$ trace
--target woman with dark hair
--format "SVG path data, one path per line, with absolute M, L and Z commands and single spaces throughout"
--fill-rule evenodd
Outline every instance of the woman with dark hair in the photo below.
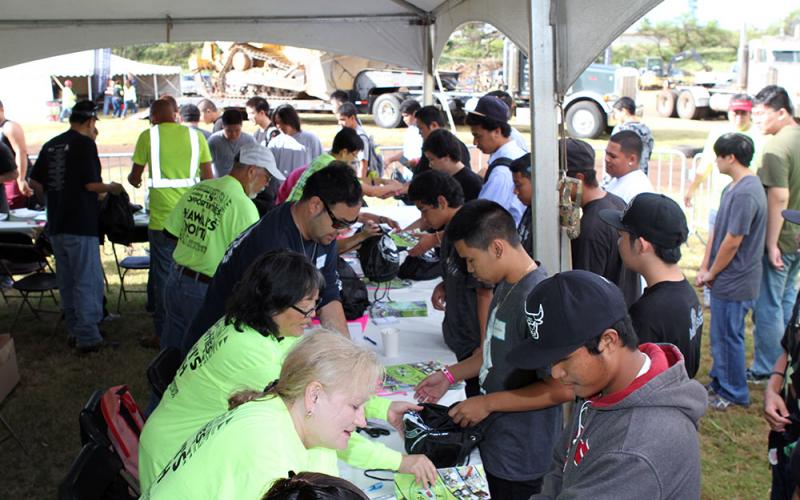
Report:
M 289 473 L 289 477 L 277 480 L 261 500 L 369 500 L 366 494 L 353 484 L 346 480 L 318 472 L 302 472 L 298 474 Z
M 307 164 L 311 164 L 313 160 L 324 153 L 322 145 L 318 136 L 310 132 L 302 130 L 299 115 L 291 105 L 286 104 L 280 106 L 275 110 L 272 118 L 275 126 L 279 128 L 281 132 L 292 137 L 305 147 L 308 155 L 308 159 Z

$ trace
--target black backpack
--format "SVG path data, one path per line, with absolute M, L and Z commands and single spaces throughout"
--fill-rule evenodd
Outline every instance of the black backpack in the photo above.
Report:
M 442 276 L 442 266 L 436 247 L 418 257 L 408 256 L 400 267 L 398 273 L 398 278 L 402 279 L 418 281 L 423 281 L 435 279 Z
M 392 239 L 385 233 L 368 238 L 362 243 L 358 250 L 358 255 L 365 277 L 369 280 L 376 283 L 388 282 L 396 277 L 400 267 L 399 260 L 399 253 L 396 245 Z
M 368 292 L 366 286 L 353 269 L 345 260 L 339 257 L 337 263 L 337 271 L 340 281 L 340 296 L 346 319 L 350 321 L 357 319 L 363 316 L 370 303 L 368 297 Z
M 99 223 L 100 233 L 106 235 L 111 242 L 124 245 L 130 245 L 134 239 L 135 224 L 134 222 L 133 211 L 128 194 L 124 190 L 118 195 L 108 193 L 100 204 Z
M 384 163 L 382 155 L 377 150 L 373 137 L 367 135 L 359 134 L 360 137 L 364 145 L 364 154 L 368 155 L 367 172 L 376 172 L 378 177 L 383 177 Z

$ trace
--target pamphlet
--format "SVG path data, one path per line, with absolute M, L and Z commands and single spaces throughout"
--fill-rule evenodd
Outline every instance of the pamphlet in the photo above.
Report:
M 438 469 L 437 483 L 430 488 L 424 488 L 415 483 L 415 477 L 410 474 L 395 474 L 395 495 L 398 500 L 428 500 L 432 499 L 461 500 L 484 500 L 490 498 L 488 486 L 482 465 L 468 465 L 464 466 Z

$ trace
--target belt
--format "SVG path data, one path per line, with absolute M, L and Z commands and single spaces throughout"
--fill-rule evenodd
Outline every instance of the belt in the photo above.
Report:
M 187 267 L 181 265 L 180 270 L 181 274 L 194 280 L 198 282 L 205 283 L 210 283 L 213 278 L 206 275 L 202 273 L 194 271 Z

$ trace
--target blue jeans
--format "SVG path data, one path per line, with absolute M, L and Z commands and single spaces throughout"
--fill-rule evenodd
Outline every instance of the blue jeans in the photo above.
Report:
M 69 336 L 75 337 L 77 347 L 86 347 L 98 344 L 103 341 L 97 325 L 103 318 L 103 302 L 104 282 L 99 247 L 99 238 L 95 236 L 83 236 L 67 234 L 50 234 L 56 265 L 56 276 L 61 298 L 61 307 L 69 332 Z
M 104 97 L 103 106 L 103 115 L 108 116 L 110 111 L 113 111 L 113 107 L 112 102 L 113 96 L 109 95 L 105 95 Z
M 117 117 L 121 117 L 122 113 L 123 102 L 121 98 L 119 97 L 112 97 L 113 115 L 113 116 Z
M 161 338 L 166 320 L 164 296 L 165 287 L 172 263 L 172 254 L 175 248 L 175 241 L 169 238 L 160 230 L 149 230 L 148 235 L 150 250 L 150 267 L 148 275 L 148 300 L 153 308 L 153 317 L 156 336 Z
M 800 267 L 800 255 L 796 253 L 781 255 L 785 268 L 781 271 L 777 270 L 772 267 L 766 254 L 763 259 L 763 275 L 759 295 L 755 306 L 754 321 L 754 359 L 751 368 L 752 372 L 757 375 L 768 375 L 773 370 L 774 364 L 782 352 L 780 342 L 791 316 L 797 293 L 796 281 Z
M 745 368 L 745 319 L 747 312 L 753 307 L 753 301 L 730 301 L 718 298 L 711 295 L 711 336 L 710 341 L 713 364 L 709 374 L 712 379 L 711 385 L 715 392 L 726 399 L 740 405 L 749 405 L 750 401 Z
M 135 101 L 124 101 L 124 108 L 122 112 L 123 116 L 126 116 L 129 112 L 132 113 L 136 113 L 137 111 L 137 107 Z
M 63 121 L 71 116 L 72 108 L 62 106 L 61 113 L 60 111 L 59 121 Z
M 182 266 L 173 263 L 165 289 L 165 298 L 166 320 L 161 340 L 162 349 L 170 347 L 181 349 L 184 334 L 191 324 L 196 313 L 203 304 L 208 284 L 200 282 L 182 274 Z

